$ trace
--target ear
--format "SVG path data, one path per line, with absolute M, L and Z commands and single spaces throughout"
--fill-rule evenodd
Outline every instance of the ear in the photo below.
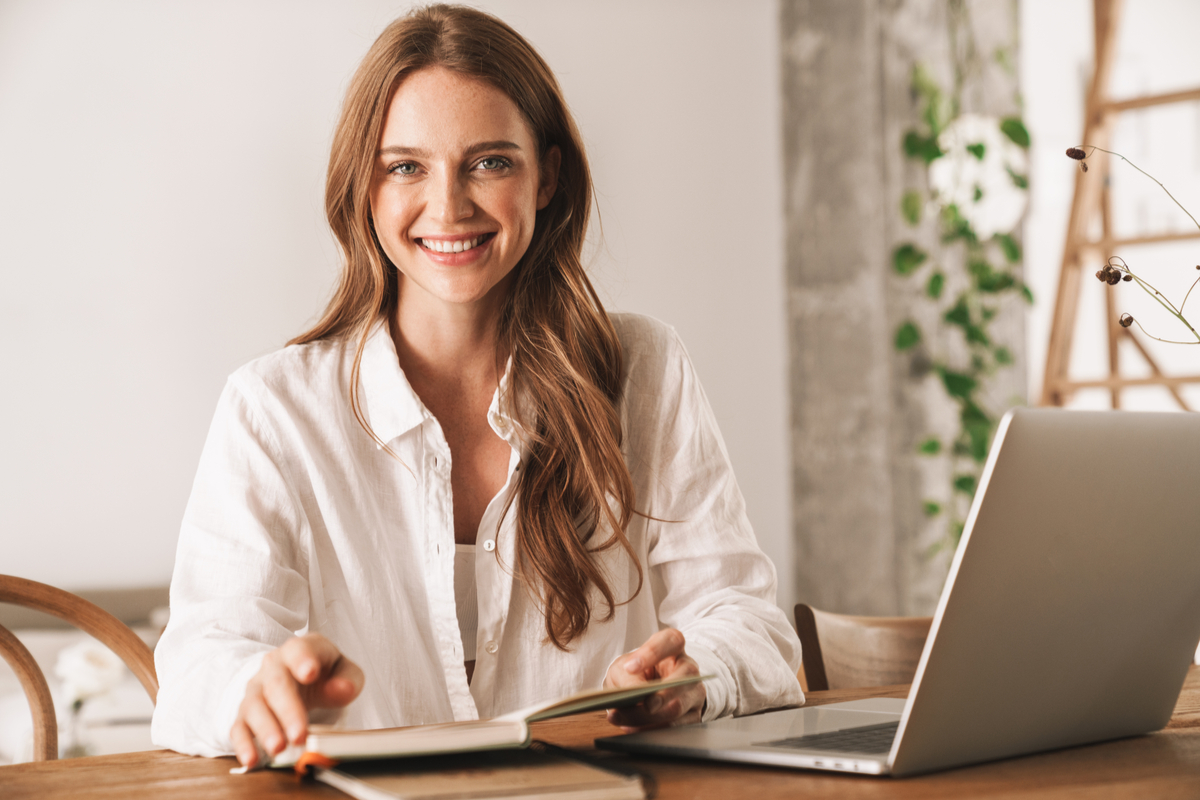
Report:
M 537 210 L 542 210 L 549 204 L 555 193 L 557 186 L 557 182 L 561 161 L 561 152 L 559 146 L 555 145 L 548 149 L 542 159 L 539 170 L 539 186 L 537 198 Z

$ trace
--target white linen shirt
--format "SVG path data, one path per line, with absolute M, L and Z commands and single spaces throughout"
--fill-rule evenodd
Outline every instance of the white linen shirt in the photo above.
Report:
M 610 663 L 663 627 L 678 627 L 707 681 L 706 719 L 804 702 L 796 676 L 801 648 L 789 621 L 775 604 L 775 568 L 757 546 L 717 425 L 682 344 L 672 328 L 644 316 L 613 314 L 626 365 L 620 408 L 625 455 L 635 492 L 636 514 L 626 532 L 646 575 L 639 594 L 635 565 L 620 547 L 598 554 L 619 604 L 608 621 L 593 586 L 592 624 L 565 652 L 546 642 L 545 622 L 536 594 L 514 570 L 515 508 L 501 518 L 525 454 L 504 377 L 489 410 L 490 427 L 511 446 L 507 483 L 487 507 L 478 530 L 476 573 L 478 605 L 477 659 L 469 686 L 455 604 L 451 454 L 437 419 L 426 409 L 405 378 L 386 325 L 377 325 L 365 346 L 360 373 L 361 404 L 369 425 L 396 457 L 374 443 L 356 420 L 348 397 L 354 342 L 324 341 L 290 347 L 251 363 L 231 375 L 218 404 L 183 520 L 171 589 L 171 617 L 154 655 L 161 686 L 152 723 L 153 743 L 185 753 L 211 756 L 233 753 L 229 732 L 248 683 L 266 654 L 295 633 L 319 632 L 362 668 L 366 677 L 363 693 L 342 712 L 339 724 L 356 728 L 390 727 L 490 717 L 601 684 Z

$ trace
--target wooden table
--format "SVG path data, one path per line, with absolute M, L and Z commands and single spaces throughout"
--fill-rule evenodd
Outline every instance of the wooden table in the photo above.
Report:
M 597 757 L 636 765 L 658 778 L 660 798 L 752 798 L 756 800 L 783 798 L 1200 798 L 1200 668 L 1192 668 L 1167 729 L 1145 736 L 902 779 L 878 778 L 678 760 L 636 758 L 598 752 Z M 345 798 L 339 792 L 320 784 L 300 784 L 287 772 L 263 771 L 244 776 L 228 775 L 233 758 L 207 759 L 184 756 L 168 751 L 145 752 L 0 767 L 0 799 L 55 798 L 122 800 L 139 797 L 185 800 L 275 798 Z M 535 723 L 534 737 L 568 747 L 590 749 L 594 738 L 614 732 L 600 713 Z M 905 685 L 874 690 L 812 692 L 810 705 L 871 696 L 904 697 L 908 691 Z

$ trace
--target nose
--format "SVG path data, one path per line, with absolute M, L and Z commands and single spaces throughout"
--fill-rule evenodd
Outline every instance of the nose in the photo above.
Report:
M 437 179 L 430 182 L 430 195 L 427 199 L 427 207 L 430 214 L 440 222 L 449 223 L 456 222 L 469 217 L 473 214 L 474 205 L 463 177 L 448 169 Z

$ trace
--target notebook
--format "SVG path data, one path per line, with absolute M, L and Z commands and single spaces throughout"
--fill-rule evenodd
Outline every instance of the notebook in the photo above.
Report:
M 1183 413 L 1093 412 L 1017 408 L 1002 419 L 944 587 L 908 699 L 874 699 L 788 710 L 596 740 L 597 747 L 623 751 L 884 775 L 902 776 L 1151 732 L 1168 722 L 1200 639 L 1200 415 Z

